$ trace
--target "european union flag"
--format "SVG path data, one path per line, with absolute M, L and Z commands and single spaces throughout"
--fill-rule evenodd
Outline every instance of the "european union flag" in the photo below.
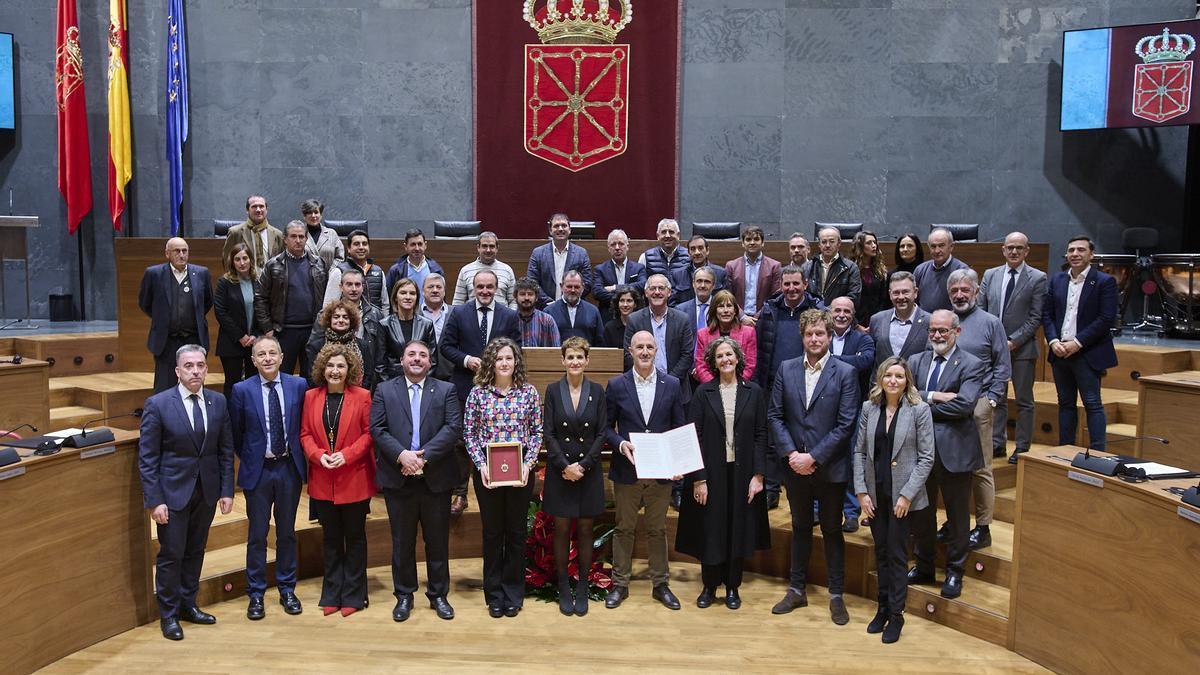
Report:
M 183 200 L 183 164 L 182 160 L 183 146 L 188 136 L 188 87 L 186 33 L 183 0 L 169 0 L 167 16 L 167 80 L 166 84 L 167 104 L 167 154 L 170 182 L 171 208 L 171 232 L 173 236 L 179 234 L 181 205 Z

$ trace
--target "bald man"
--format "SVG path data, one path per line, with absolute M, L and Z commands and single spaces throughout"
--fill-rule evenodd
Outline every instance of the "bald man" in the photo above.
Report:
M 211 280 L 208 269 L 188 263 L 189 249 L 187 242 L 181 238 L 175 237 L 168 240 L 165 247 L 165 255 L 167 262 L 149 267 L 145 271 L 140 285 L 138 301 L 139 307 L 151 319 L 147 347 L 155 360 L 154 392 L 157 393 L 174 387 L 178 381 L 175 371 L 175 353 L 182 345 L 197 344 L 209 349 L 209 335 L 206 315 L 213 305 Z

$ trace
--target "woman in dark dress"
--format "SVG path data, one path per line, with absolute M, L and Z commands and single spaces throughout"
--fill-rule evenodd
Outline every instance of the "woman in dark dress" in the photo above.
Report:
M 605 324 L 603 332 L 604 346 L 620 348 L 624 346 L 624 335 L 629 316 L 643 306 L 642 293 L 635 287 L 627 285 L 621 285 L 614 291 L 613 304 L 616 309 L 616 315 Z M 627 354 L 624 369 L 628 369 L 632 366 Z
M 306 347 L 311 363 L 315 363 L 316 356 L 325 345 L 332 343 L 342 344 L 357 352 L 362 363 L 361 374 L 361 382 L 351 382 L 368 390 L 373 389 L 376 379 L 376 367 L 380 359 L 371 340 L 356 336 L 362 319 L 359 309 L 354 303 L 344 299 L 337 299 L 328 303 L 317 318 L 320 329 L 312 333 Z M 314 379 L 310 374 L 309 381 L 313 383 Z
M 604 513 L 605 505 L 601 455 L 604 439 L 603 431 L 607 426 L 607 410 L 603 385 L 586 379 L 585 372 L 589 362 L 590 344 L 577 335 L 568 339 L 560 346 L 566 375 L 547 387 L 545 394 L 544 429 L 548 465 L 544 482 L 543 509 L 555 518 L 554 553 L 558 578 L 560 611 L 566 615 L 585 615 L 588 610 L 588 578 L 592 563 L 594 518 Z M 578 575 L 573 598 L 568 572 L 571 521 L 577 518 Z
M 412 340 L 420 340 L 426 344 L 430 352 L 431 372 L 436 372 L 438 363 L 438 352 L 434 325 L 432 321 L 417 313 L 418 290 L 415 281 L 404 277 L 396 283 L 392 290 L 391 305 L 391 312 L 383 323 L 384 334 L 383 357 L 380 364 L 378 381 L 384 381 L 403 374 L 402 363 L 405 347 Z
M 714 603 L 717 585 L 726 585 L 725 606 L 736 610 L 741 604 L 738 588 L 742 580 L 743 558 L 770 547 L 770 534 L 765 500 L 762 493 L 766 465 L 767 427 L 766 398 L 759 385 L 739 379 L 745 364 L 738 341 L 723 336 L 710 343 L 705 355 L 710 369 L 719 376 L 697 387 L 691 401 L 689 416 L 695 424 L 705 468 L 684 477 L 684 494 L 692 497 L 682 499 L 675 547 L 677 551 L 697 558 L 701 561 L 703 589 L 696 601 L 698 607 L 705 608 Z
M 224 262 L 225 272 L 217 281 L 214 299 L 214 312 L 219 325 L 219 329 L 215 351 L 221 362 L 225 376 L 223 390 L 227 400 L 231 397 L 234 384 L 255 374 L 256 369 L 251 360 L 251 346 L 256 338 L 254 329 L 253 300 L 259 284 L 255 276 L 248 245 L 238 244 L 231 248 Z
M 888 272 L 878 248 L 878 237 L 871 231 L 861 231 L 855 235 L 851 259 L 859 268 L 862 286 L 861 296 L 856 308 L 856 324 L 865 328 L 869 326 L 870 317 L 875 313 L 891 305 L 887 297 L 886 286 Z

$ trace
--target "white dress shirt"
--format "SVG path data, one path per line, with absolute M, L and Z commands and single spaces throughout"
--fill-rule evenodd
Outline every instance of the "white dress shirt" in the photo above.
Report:
M 807 354 L 804 357 L 805 397 L 806 405 L 811 406 L 814 393 L 822 372 L 826 366 L 831 356 L 828 350 L 815 365 L 810 364 Z
M 635 369 L 632 371 L 636 390 L 640 406 L 644 419 L 649 423 L 653 407 L 655 397 L 657 380 L 657 369 L 651 371 L 650 375 L 646 378 L 642 378 Z
M 566 269 L 569 247 L 569 245 L 560 252 L 557 247 L 552 245 L 552 250 L 554 262 L 555 293 L 554 298 L 558 299 L 562 297 L 561 285 Z
M 1060 341 L 1074 340 L 1077 330 L 1079 304 L 1086 277 L 1090 270 L 1090 264 L 1081 271 L 1077 277 L 1068 271 L 1069 284 L 1067 290 L 1067 296 L 1063 322 L 1060 332 Z
M 193 419 L 193 405 L 189 398 L 193 394 L 181 383 L 176 386 L 177 392 L 180 396 L 183 402 L 184 409 L 190 426 Z M 205 400 L 203 387 L 196 395 L 199 397 L 199 405 L 206 433 L 209 426 L 207 410 L 207 405 Z

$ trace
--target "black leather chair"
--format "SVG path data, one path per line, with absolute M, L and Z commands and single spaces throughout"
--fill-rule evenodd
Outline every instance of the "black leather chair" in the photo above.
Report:
M 741 222 L 692 222 L 692 236 L 702 236 L 709 240 L 738 240 L 740 236 Z
M 230 229 L 234 226 L 241 224 L 245 220 L 231 220 L 213 219 L 214 232 L 214 236 L 218 238 L 226 238 Z
M 814 222 L 814 250 L 816 241 L 819 237 L 820 230 L 830 227 L 835 228 L 840 232 L 840 238 L 842 242 L 850 242 L 854 240 L 855 235 L 862 231 L 864 227 L 863 223 L 845 223 L 823 222 Z
M 352 232 L 356 230 L 361 230 L 368 233 L 368 220 L 326 220 L 325 224 L 336 232 L 339 237 L 345 238 Z
M 595 239 L 596 233 L 596 225 L 595 221 L 571 221 L 571 239 Z
M 452 221 L 434 220 L 434 237 L 438 239 L 473 239 L 478 237 L 482 233 L 481 221 Z
M 971 242 L 977 242 L 979 235 L 979 224 L 942 224 L 936 223 L 930 225 L 930 231 L 940 228 L 948 230 L 952 234 L 954 243 Z

